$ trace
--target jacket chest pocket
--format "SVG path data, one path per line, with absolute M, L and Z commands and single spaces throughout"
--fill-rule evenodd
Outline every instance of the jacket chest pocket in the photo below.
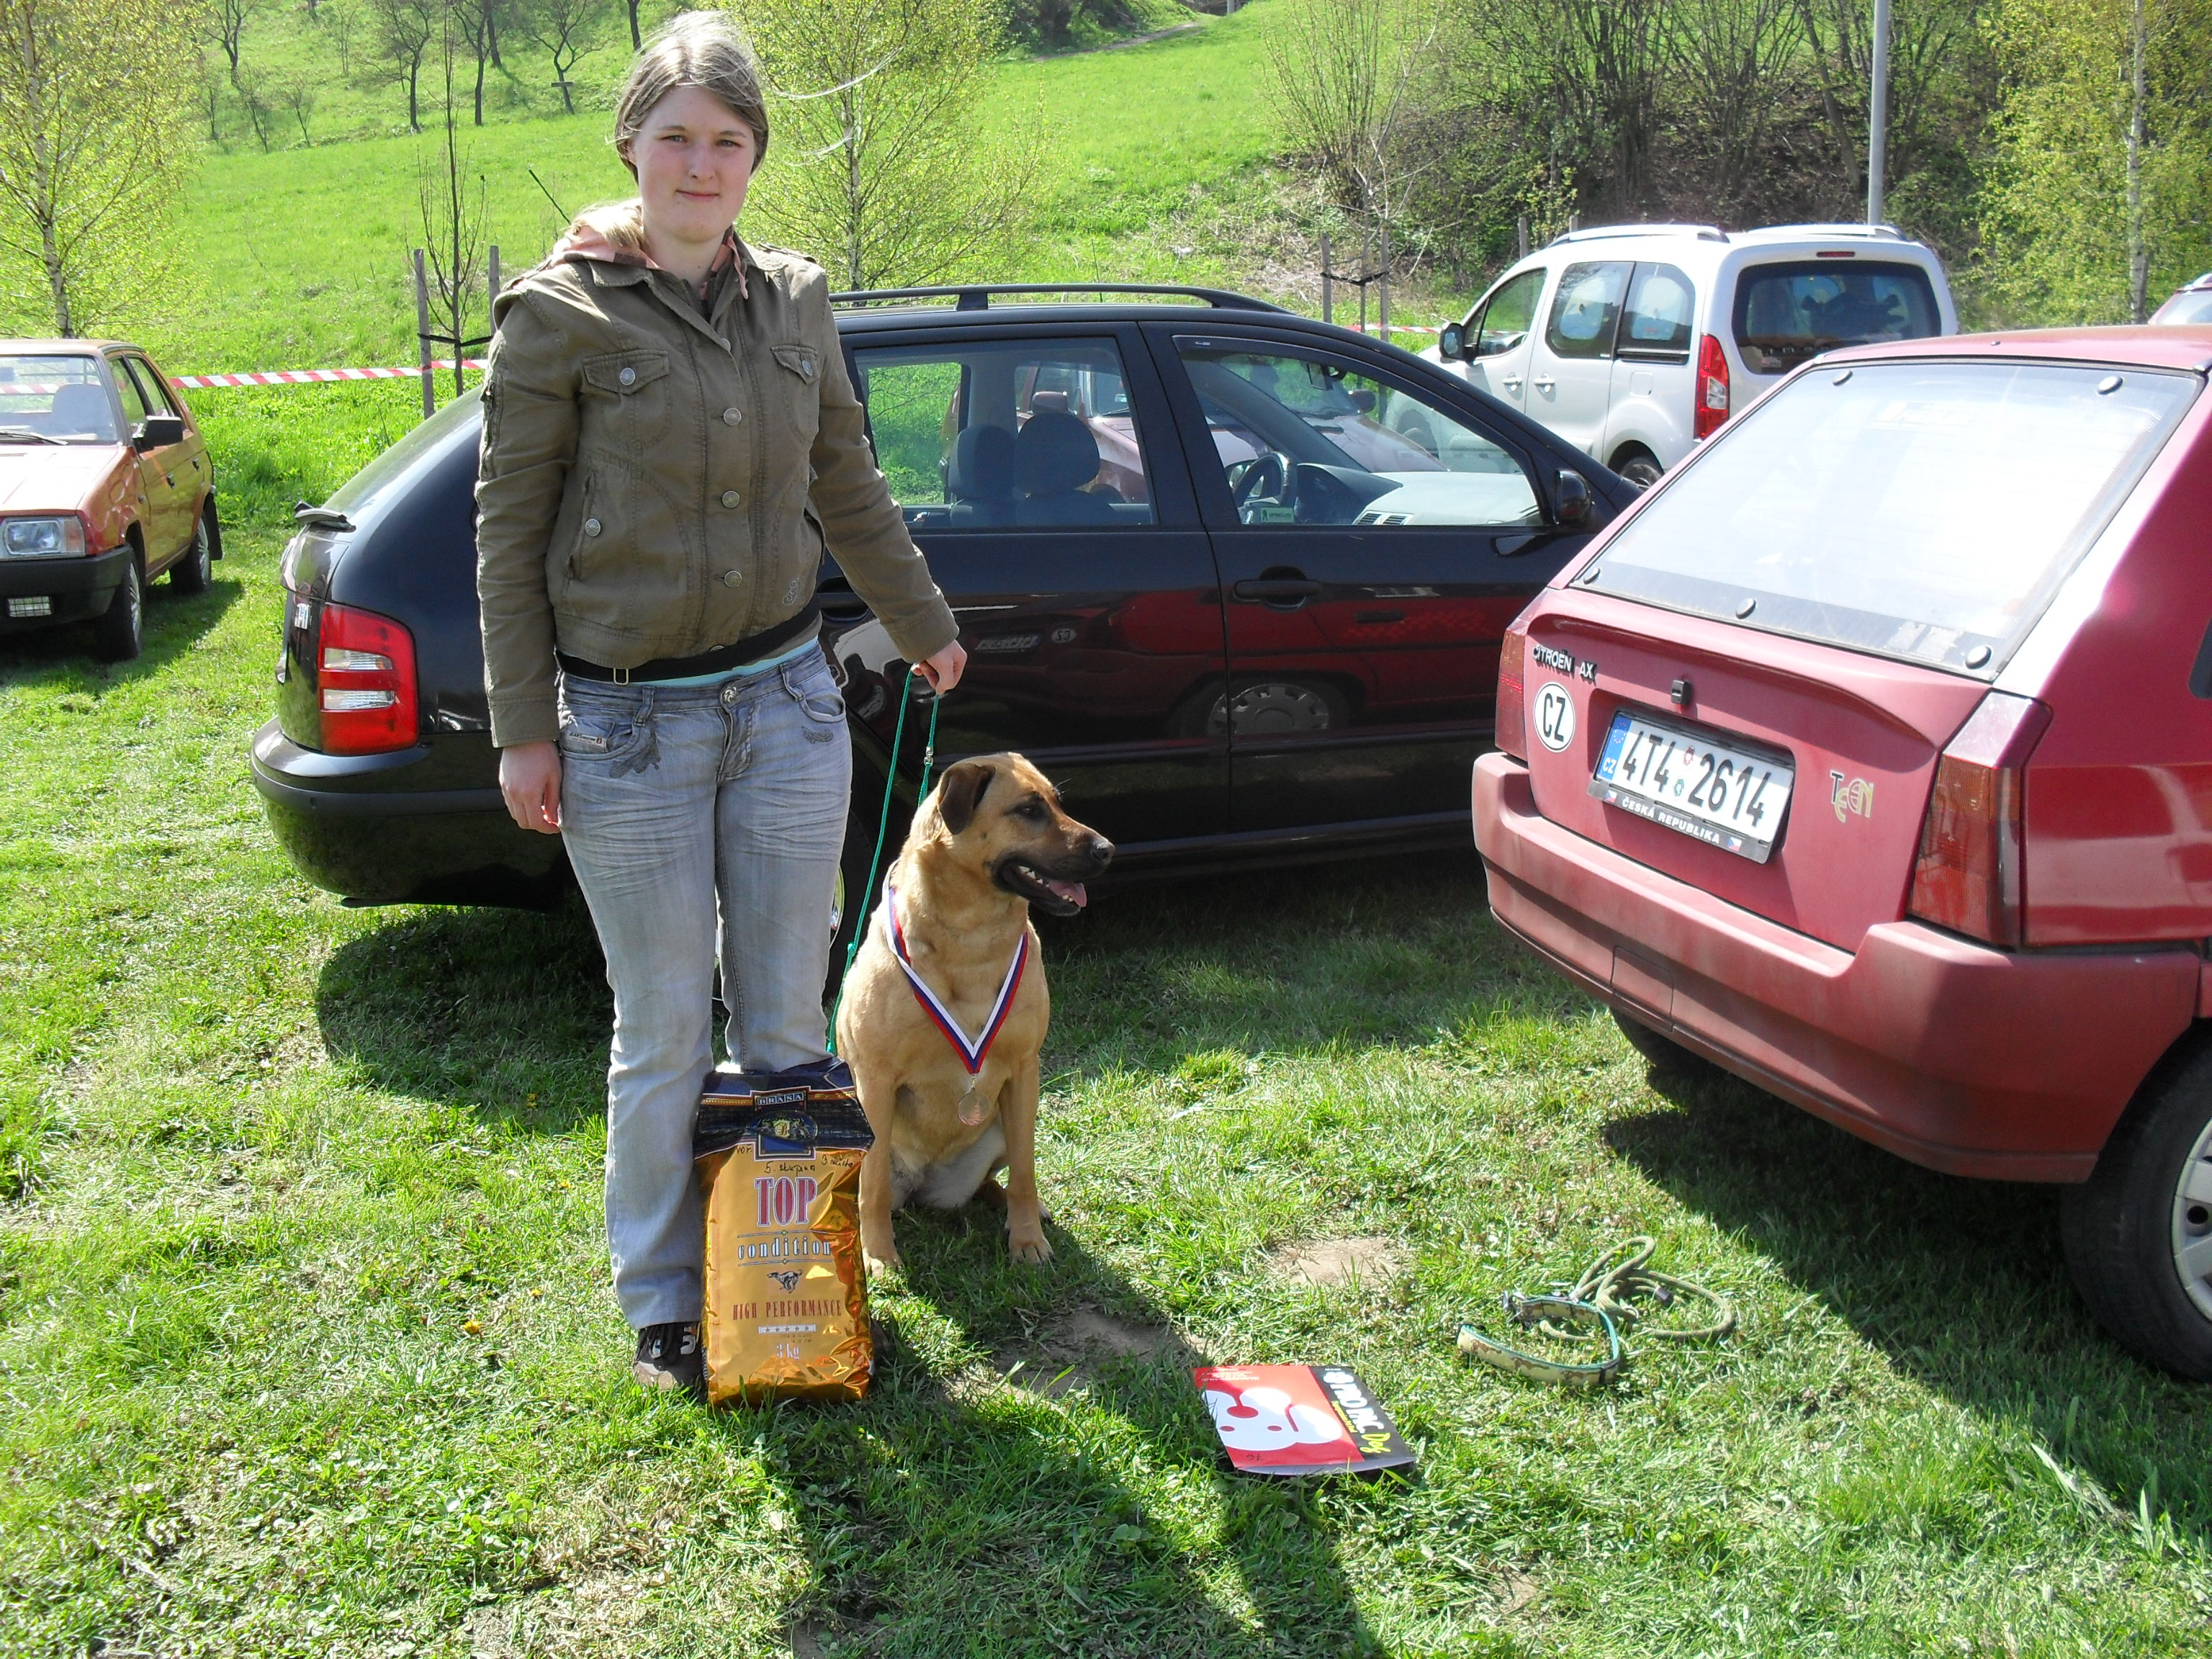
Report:
M 586 359 L 582 364 L 581 387 L 587 436 L 595 436 L 616 452 L 642 457 L 668 433 L 672 398 L 669 356 L 659 349 L 635 349 L 598 355 Z
M 781 371 L 775 378 L 793 425 L 803 441 L 810 446 L 818 429 L 822 364 L 820 354 L 815 347 L 801 344 L 773 345 L 770 351 Z

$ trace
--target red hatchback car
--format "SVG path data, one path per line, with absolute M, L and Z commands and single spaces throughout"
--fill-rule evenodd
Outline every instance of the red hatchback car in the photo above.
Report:
M 2138 1353 L 2186 1376 L 2212 1380 L 2212 327 L 2071 331 L 1943 338 L 1843 351 L 1807 364 L 1666 477 L 1541 592 L 1505 636 L 1495 751 L 1475 766 L 1473 817 L 1498 920 L 1613 1011 L 1633 1043 L 1660 1068 L 1709 1060 L 1915 1162 L 1960 1175 L 2064 1183 L 2063 1237 L 2075 1282 L 2105 1327 Z
M 222 549 L 212 465 L 206 442 L 179 394 L 141 349 L 120 342 L 0 339 L 0 635 L 89 620 L 97 653 L 109 661 L 135 658 L 141 652 L 146 585 L 165 572 L 175 589 L 188 594 L 205 590 Z

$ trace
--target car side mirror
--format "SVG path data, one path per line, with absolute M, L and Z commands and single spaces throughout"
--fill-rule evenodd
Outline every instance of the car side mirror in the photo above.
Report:
M 172 446 L 183 442 L 185 437 L 185 422 L 179 416 L 164 414 L 147 416 L 134 430 L 132 439 L 134 447 L 141 452 Z
M 1454 322 L 1444 325 L 1439 334 L 1439 356 L 1445 361 L 1465 360 L 1468 356 L 1466 332 L 1462 323 Z
M 1587 479 L 1577 471 L 1562 469 L 1556 474 L 1555 519 L 1562 526 L 1578 526 L 1588 522 L 1592 508 L 1592 494 Z

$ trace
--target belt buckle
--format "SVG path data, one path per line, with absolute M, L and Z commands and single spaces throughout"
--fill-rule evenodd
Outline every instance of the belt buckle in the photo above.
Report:
M 628 686 L 631 682 L 630 670 L 625 668 L 617 667 L 611 670 L 611 683 L 620 686 Z

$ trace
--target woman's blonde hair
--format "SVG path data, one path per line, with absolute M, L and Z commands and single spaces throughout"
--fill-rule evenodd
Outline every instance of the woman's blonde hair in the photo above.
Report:
M 756 138 L 755 167 L 765 155 L 769 142 L 769 126 L 757 69 L 743 37 L 725 13 L 693 10 L 678 15 L 647 41 L 634 61 L 617 101 L 612 142 L 618 155 L 635 174 L 632 145 L 650 111 L 669 93 L 684 86 L 697 86 L 708 93 L 751 128 Z

